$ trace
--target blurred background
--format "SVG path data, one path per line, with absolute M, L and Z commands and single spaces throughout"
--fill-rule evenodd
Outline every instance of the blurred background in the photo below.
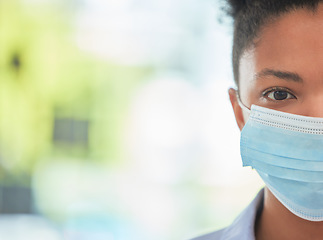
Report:
M 8 240 L 29 239 L 56 240 L 156 240 L 187 239 L 228 225 L 253 198 L 262 185 L 254 171 L 242 168 L 239 152 L 239 135 L 227 94 L 227 88 L 234 86 L 231 70 L 231 60 L 232 22 L 221 9 L 225 6 L 222 1 L 209 0 L 0 0 L 0 238 Z

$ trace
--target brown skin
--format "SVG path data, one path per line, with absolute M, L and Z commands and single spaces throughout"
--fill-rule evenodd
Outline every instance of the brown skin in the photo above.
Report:
M 308 10 L 301 9 L 285 14 L 263 28 L 254 46 L 245 51 L 240 62 L 240 80 L 239 89 L 241 101 L 249 108 L 253 104 L 269 108 L 300 115 L 323 118 L 323 4 L 320 4 L 318 10 L 314 13 Z M 266 187 L 265 189 L 264 209 L 256 223 L 255 232 L 257 240 L 310 240 L 323 239 L 323 222 L 312 222 L 299 218 L 284 207 Z M 241 131 L 246 122 L 247 116 L 237 102 L 235 89 L 229 89 L 230 99 L 238 126 Z M 278 90 L 286 94 L 286 99 L 278 100 L 273 93 Z M 279 76 L 273 72 L 282 72 Z

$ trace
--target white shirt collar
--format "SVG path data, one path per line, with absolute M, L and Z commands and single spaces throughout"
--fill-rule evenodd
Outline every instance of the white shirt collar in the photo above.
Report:
M 255 198 L 248 206 L 234 221 L 231 225 L 224 229 L 222 235 L 221 239 L 230 240 L 255 240 L 254 228 L 257 215 L 258 212 L 262 210 L 264 194 L 264 189 L 262 189 L 257 195 Z

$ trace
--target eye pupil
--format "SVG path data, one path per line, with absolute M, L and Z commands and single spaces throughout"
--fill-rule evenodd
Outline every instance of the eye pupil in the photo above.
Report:
M 287 98 L 288 97 L 288 93 L 284 91 L 275 91 L 273 95 L 274 95 L 275 100 L 283 100 Z

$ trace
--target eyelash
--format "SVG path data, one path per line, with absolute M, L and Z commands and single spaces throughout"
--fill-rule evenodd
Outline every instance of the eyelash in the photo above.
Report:
M 292 92 L 292 91 L 287 88 L 279 87 L 274 87 L 264 90 L 263 94 L 262 92 L 262 97 L 264 97 L 268 98 L 268 95 L 273 92 L 277 91 L 281 91 L 286 92 L 291 95 L 295 100 L 296 98 L 296 97 Z M 289 99 L 279 100 L 275 100 L 270 98 L 270 100 L 275 101 L 282 101 L 287 100 Z

